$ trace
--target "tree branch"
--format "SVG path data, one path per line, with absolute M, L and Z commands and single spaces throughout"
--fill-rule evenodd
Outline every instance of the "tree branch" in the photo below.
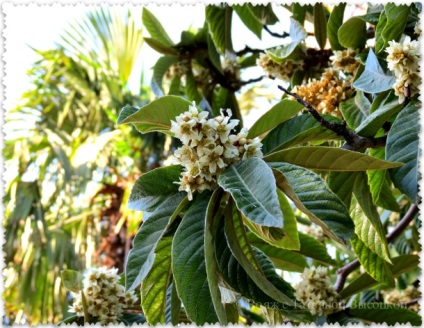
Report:
M 287 94 L 295 98 L 297 102 L 298 102 L 307 108 L 309 113 L 323 126 L 328 129 L 334 132 L 345 139 L 346 143 L 342 148 L 353 151 L 357 151 L 368 148 L 379 148 L 385 145 L 386 141 L 386 136 L 378 138 L 372 138 L 364 137 L 360 136 L 353 131 L 348 129 L 346 125 L 346 120 L 341 123 L 332 123 L 323 118 L 318 112 L 311 104 L 304 100 L 298 95 L 289 91 L 281 86 L 278 86 L 278 88 Z
M 290 36 L 290 34 L 286 32 L 285 32 L 282 34 L 280 34 L 273 32 L 270 30 L 269 29 L 267 25 L 264 26 L 265 31 L 266 31 L 272 36 L 279 38 L 285 38 Z
M 237 52 L 236 53 L 237 56 L 242 56 L 248 53 L 257 54 L 261 53 L 265 53 L 265 51 L 261 49 L 255 49 L 248 47 L 250 46 L 245 46 L 245 48 Z
M 407 212 L 398 224 L 391 233 L 386 236 L 387 242 L 390 243 L 394 241 L 407 227 L 414 218 L 416 213 L 418 213 L 418 206 L 413 203 Z M 355 260 L 349 263 L 337 271 L 338 276 L 336 283 L 334 287 L 336 292 L 340 292 L 343 288 L 348 275 L 356 269 L 360 267 L 360 264 L 357 258 Z
M 240 85 L 241 83 L 241 87 L 242 86 L 252 83 L 258 82 L 262 80 L 262 79 L 266 77 L 264 76 L 260 76 L 260 77 L 252 79 L 245 81 L 241 81 Z

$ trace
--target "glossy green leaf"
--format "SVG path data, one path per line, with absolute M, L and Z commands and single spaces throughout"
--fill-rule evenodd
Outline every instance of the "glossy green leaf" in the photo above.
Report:
M 240 212 L 236 211 L 235 215 L 231 211 L 225 218 L 225 231 L 229 247 L 237 260 L 249 276 L 255 283 L 259 287 L 268 295 L 281 303 L 293 306 L 295 304 L 292 299 L 291 291 L 289 288 L 288 293 L 283 290 L 280 290 L 269 281 L 268 280 L 262 271 L 259 263 L 252 249 L 244 228 Z
M 161 167 L 148 172 L 139 177 L 132 188 L 128 203 L 128 208 L 134 210 L 153 212 L 167 199 L 174 195 L 179 193 L 178 189 L 178 185 L 173 182 L 179 182 L 179 179 L 182 169 L 181 165 L 173 165 L 166 167 Z
M 340 27 L 343 23 L 344 13 L 346 5 L 346 3 L 340 3 L 334 7 L 330 15 L 327 26 L 327 32 L 329 40 L 331 47 L 332 50 L 343 50 L 344 48 L 340 43 L 338 37 L 338 31 Z
M 337 140 L 341 138 L 334 132 L 323 127 L 309 114 L 303 114 L 294 117 L 284 122 L 269 132 L 266 137 L 262 141 L 262 150 L 264 154 L 268 154 L 297 145 L 313 141 Z M 331 122 L 341 122 L 341 120 L 329 115 L 322 115 L 325 119 Z
M 223 73 L 221 63 L 220 56 L 217 50 L 212 38 L 210 34 L 208 32 L 207 37 L 207 42 L 208 52 L 209 58 L 214 67 L 220 72 Z
M 398 42 L 404 32 L 405 27 L 407 22 L 410 9 L 409 5 L 397 5 L 393 3 L 388 3 L 384 10 L 387 18 L 387 22 L 382 30 L 381 35 L 384 40 L 384 46 L 387 46 L 389 41 L 394 41 Z
M 376 53 L 378 54 L 383 50 L 385 45 L 385 41 L 383 37 L 382 36 L 382 32 L 384 29 L 387 23 L 387 16 L 385 11 L 383 10 L 380 15 L 379 18 L 378 22 L 375 29 L 375 40 L 376 38 L 375 49 Z
M 291 250 L 284 249 L 276 247 L 267 242 L 260 238 L 255 234 L 250 232 L 247 234 L 252 246 L 256 247 L 266 254 L 272 261 L 277 268 L 286 271 L 303 272 L 308 265 L 306 260 L 304 256 Z
M 344 47 L 352 49 L 361 49 L 365 46 L 367 38 L 366 29 L 366 22 L 362 19 L 358 17 L 351 17 L 350 19 L 343 23 L 343 25 L 339 28 L 338 33 L 338 39 L 340 44 Z
M 237 14 L 246 27 L 251 31 L 260 39 L 261 39 L 261 37 L 263 25 L 256 17 L 252 12 L 249 7 L 248 4 L 244 4 L 240 5 L 233 5 L 232 8 Z
M 162 95 L 158 95 L 163 97 L 163 92 L 164 92 L 163 88 L 162 83 L 163 78 L 167 70 L 174 64 L 178 62 L 178 58 L 174 56 L 162 56 L 164 57 L 160 57 L 153 68 L 153 79 L 156 86 L 162 91 Z
M 271 3 L 269 3 L 265 5 L 257 4 L 255 5 L 251 3 L 244 3 L 255 16 L 262 25 L 272 25 L 278 22 L 279 21 L 272 8 Z
M 366 137 L 373 137 L 377 132 L 389 118 L 398 113 L 403 107 L 401 104 L 399 104 L 397 99 L 393 101 L 385 104 L 373 112 L 357 127 L 356 132 L 360 135 Z
M 146 324 L 146 319 L 144 315 L 133 313 L 127 312 L 123 312 L 119 320 L 119 322 L 121 322 L 125 324 L 126 326 L 130 326 L 140 324 Z
M 168 287 L 167 293 L 167 297 L 165 313 L 165 321 L 167 324 L 170 323 L 174 326 L 176 326 L 180 321 L 180 317 L 181 311 L 185 311 L 181 309 L 181 301 L 178 296 L 175 286 L 176 285 L 172 282 Z
M 268 165 L 258 158 L 249 158 L 227 168 L 221 174 L 218 179 L 218 184 L 225 190 L 231 194 L 239 210 L 249 219 L 257 224 L 272 227 L 283 227 L 283 215 L 280 208 L 273 174 Z
M 80 272 L 74 270 L 70 270 L 69 269 L 65 270 L 61 270 L 61 277 L 63 286 L 68 290 L 73 292 L 74 293 L 79 293 L 83 288 L 83 281 L 84 277 L 83 276 Z
M 334 265 L 335 262 L 328 253 L 325 245 L 312 237 L 308 235 L 299 232 L 300 247 L 300 251 L 294 251 L 303 255 L 326 264 Z
M 157 131 L 170 134 L 169 130 L 171 127 L 171 120 L 175 120 L 176 116 L 188 111 L 189 107 L 192 103 L 184 98 L 177 96 L 165 96 L 151 102 L 147 105 L 136 111 L 132 109 L 129 111 L 126 106 L 121 112 L 118 118 L 118 124 L 124 124 L 131 123 L 142 133 L 146 133 L 154 131 Z M 129 116 L 128 115 L 132 110 L 133 114 Z
M 281 190 L 277 189 L 278 198 L 283 215 L 284 229 L 280 228 L 268 227 L 258 225 L 245 218 L 244 223 L 249 229 L 251 231 L 259 237 L 268 243 L 277 247 L 286 249 L 299 250 L 300 246 L 297 228 L 297 222 L 291 205 L 284 194 Z
M 310 220 L 322 227 L 327 236 L 338 241 L 349 239 L 352 235 L 354 227 L 352 220 L 345 205 L 328 187 L 323 179 L 313 172 L 297 166 L 285 163 L 270 163 L 271 169 L 280 173 L 276 175 L 277 186 L 295 203 L 296 207 L 309 216 Z
M 367 273 L 376 280 L 381 283 L 388 286 L 394 287 L 395 283 L 393 275 L 388 266 L 388 264 L 373 252 L 355 235 L 355 236 L 350 239 L 352 247 L 354 251 L 357 256 L 359 261 L 364 268 Z
M 418 101 L 411 101 L 398 115 L 388 134 L 386 146 L 386 160 L 397 161 L 405 163 L 402 167 L 389 170 L 392 181 L 394 184 L 402 193 L 406 194 L 413 204 L 418 202 L 418 176 L 419 140 L 418 136 L 420 131 L 418 110 L 420 106 Z
M 178 52 L 174 49 L 164 45 L 160 42 L 155 39 L 145 37 L 144 40 L 151 48 L 160 53 L 166 55 L 178 55 Z
M 141 304 L 143 311 L 148 323 L 151 325 L 155 325 L 158 323 L 165 324 L 165 312 L 168 286 L 171 278 L 171 252 L 172 238 L 168 237 L 163 237 L 158 243 L 155 250 L 156 255 L 152 267 L 142 283 L 141 288 Z
M 379 285 L 379 282 L 371 277 L 368 273 L 363 273 L 354 280 L 346 287 L 339 293 L 340 297 L 346 299 L 353 295 L 365 290 L 367 290 Z M 397 277 L 402 274 L 411 271 L 419 266 L 419 255 L 402 255 L 397 257 L 392 258 L 393 265 L 388 265 L 394 277 Z
M 391 187 L 391 182 L 389 176 L 389 172 L 386 170 L 374 170 L 370 171 L 367 171 L 368 183 L 370 187 L 370 191 L 372 195 L 373 202 L 377 205 L 395 212 L 400 212 L 400 208 L 397 201 L 393 195 Z M 381 159 L 385 157 L 385 149 L 386 148 L 382 147 L 378 149 L 370 149 L 370 155 Z
M 355 224 L 355 231 L 360 240 L 373 252 L 382 259 L 390 263 L 390 255 L 384 229 L 375 205 L 374 205 L 369 187 L 367 183 L 367 178 L 366 174 L 362 172 L 356 179 L 354 188 L 355 202 L 351 214 Z
M 129 252 L 126 264 L 125 273 L 126 290 L 129 291 L 134 290 L 148 274 L 156 257 L 155 250 L 160 239 L 163 235 L 166 229 L 178 213 L 179 206 L 184 198 L 183 194 L 179 193 L 163 201 L 157 209 L 150 215 L 148 220 L 144 221 L 136 235 L 133 241 L 133 247 Z
M 302 146 L 283 150 L 273 153 L 264 157 L 264 161 L 269 162 L 284 162 L 304 167 L 308 169 L 315 170 L 342 171 L 363 171 L 377 169 L 386 169 L 400 167 L 403 163 L 385 161 L 357 152 L 347 150 L 340 148 L 317 146 Z
M 294 309 L 286 304 L 279 303 L 271 297 L 264 293 L 264 291 L 256 285 L 236 259 L 228 246 L 224 233 L 222 224 L 218 231 L 217 236 L 216 251 L 220 269 L 226 282 L 235 292 L 239 293 L 244 297 L 260 304 L 272 304 L 279 307 L 280 310 L 285 313 L 287 318 L 294 318 L 308 322 L 312 320 L 311 316 L 307 311 Z M 256 258 L 261 267 L 261 269 L 269 282 L 270 282 L 280 290 L 284 290 L 292 296 L 295 290 L 277 274 L 273 265 L 269 258 L 256 248 L 253 248 Z
M 253 138 L 260 135 L 265 132 L 269 131 L 278 125 L 286 121 L 296 115 L 303 107 L 303 106 L 296 101 L 287 99 L 283 99 L 258 119 L 249 130 L 247 138 Z
M 169 88 L 168 95 L 178 95 L 180 94 L 181 80 L 181 76 L 177 75 L 175 75 L 172 79 L 171 83 Z
M 300 3 L 293 3 L 291 6 L 292 18 L 296 20 L 301 24 L 303 25 L 304 23 L 305 17 L 308 7 L 308 5 L 304 5 Z
M 355 181 L 357 176 L 360 172 L 330 172 L 328 180 L 328 185 L 333 192 L 343 201 L 347 208 L 350 208 L 352 194 Z M 371 171 L 366 171 L 369 172 Z
M 232 9 L 226 5 L 225 7 L 211 5 L 209 6 L 205 6 L 205 13 L 206 21 L 208 24 L 210 33 L 215 44 L 217 48 L 221 53 L 221 54 L 225 55 L 227 50 L 232 51 L 233 49 L 231 37 L 231 31 Z
M 324 49 L 326 44 L 327 38 L 327 20 L 325 14 L 324 6 L 323 3 L 316 3 L 315 2 L 313 16 L 314 14 L 314 32 L 317 42 L 321 49 Z
M 372 49 L 370 49 L 368 53 L 365 69 L 359 78 L 353 83 L 353 87 L 362 91 L 369 93 L 377 93 L 385 91 L 391 89 L 393 84 L 396 82 L 396 78 L 391 75 L 387 75 L 383 70 L 379 63 L 377 58 Z
M 208 204 L 206 215 L 205 231 L 204 238 L 205 261 L 207 278 L 212 300 L 220 325 L 228 325 L 228 320 L 226 310 L 221 298 L 219 286 L 220 280 L 220 272 L 216 257 L 215 250 L 216 236 L 218 224 L 222 217 L 223 216 L 224 206 L 220 206 L 222 191 L 223 190 L 217 189 L 213 194 Z
M 161 24 L 157 18 L 145 7 L 143 9 L 142 15 L 142 19 L 143 23 L 147 30 L 150 34 L 153 39 L 155 39 L 167 47 L 174 45 L 173 41 L 171 40 L 166 31 Z
M 362 91 L 358 91 L 354 97 L 340 104 L 339 108 L 342 113 L 344 118 L 348 124 L 351 129 L 355 129 L 369 116 L 370 112 L 370 108 L 371 104 Z
M 422 326 L 422 320 L 421 316 L 417 313 L 407 308 L 403 308 L 398 305 L 394 304 L 380 303 L 366 303 L 356 307 L 352 307 L 347 309 L 347 313 L 352 316 L 368 322 L 371 322 L 389 325 L 404 324 L 409 324 L 413 326 Z
M 285 60 L 294 57 L 303 56 L 303 50 L 298 47 L 300 43 L 306 39 L 307 33 L 303 26 L 296 19 L 290 18 L 291 23 L 290 28 L 290 32 L 291 42 L 285 45 L 269 50 L 268 53 L 272 60 L 280 64 Z
M 204 235 L 206 211 L 211 193 L 203 192 L 198 197 L 185 215 L 177 230 L 173 239 L 172 252 L 172 265 L 174 280 L 178 294 L 190 319 L 198 325 L 202 325 L 206 323 L 218 323 L 218 318 L 212 300 L 208 284 L 206 269 L 204 247 Z
M 202 96 L 199 91 L 196 84 L 193 73 L 191 69 L 189 69 L 186 75 L 186 79 L 185 92 L 189 100 L 194 101 L 197 103 L 200 103 Z

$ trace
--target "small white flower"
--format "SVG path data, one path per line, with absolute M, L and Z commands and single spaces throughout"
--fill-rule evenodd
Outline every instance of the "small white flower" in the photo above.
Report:
M 224 150 L 225 149 L 221 146 L 216 146 L 216 147 L 212 149 L 204 148 L 205 155 L 199 159 L 200 163 L 204 165 L 204 166 L 208 165 L 209 166 L 209 170 L 212 174 L 216 172 L 218 167 L 223 169 L 226 165 L 223 160 L 221 155 L 223 154 Z
M 262 157 L 263 155 L 261 148 L 262 145 L 259 138 L 254 138 L 251 142 L 244 145 L 244 147 L 245 151 L 243 155 L 243 159 L 247 158 L 256 157 Z

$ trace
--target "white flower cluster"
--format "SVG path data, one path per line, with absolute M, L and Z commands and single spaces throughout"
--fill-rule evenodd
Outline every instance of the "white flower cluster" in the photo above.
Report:
M 420 51 L 419 42 L 415 40 L 411 41 L 410 37 L 406 37 L 403 43 L 398 43 L 394 41 L 389 41 L 389 46 L 386 50 L 388 53 L 387 59 L 388 67 L 396 76 L 396 81 L 393 86 L 396 95 L 399 96 L 399 103 L 403 103 L 407 94 L 410 98 L 418 93 L 421 80 L 419 73 L 419 63 L 421 58 Z
M 208 118 L 209 113 L 205 111 L 199 112 L 193 101 L 193 105 L 189 106 L 189 110 L 176 117 L 176 121 L 171 121 L 171 132 L 182 141 L 183 145 L 174 152 L 175 163 L 180 164 L 185 168 L 179 183 L 179 191 L 187 191 L 189 200 L 192 200 L 194 191 L 202 192 L 207 189 L 214 190 L 217 186 L 217 178 L 224 168 L 245 158 L 262 156 L 260 138 L 247 139 L 248 130 L 244 128 L 237 134 L 231 132 L 238 124 L 240 120 L 230 119 L 232 115 L 231 110 L 227 109 L 228 116 L 224 116 L 224 112 L 221 108 L 221 115 L 214 118 Z
M 269 54 L 265 53 L 266 54 L 260 54 L 260 56 L 257 60 L 257 65 L 262 67 L 268 74 L 272 78 L 276 77 L 284 81 L 289 82 L 295 71 L 302 68 L 303 64 L 303 60 L 292 60 L 288 59 L 279 64 L 273 61 Z
M 311 226 L 302 226 L 304 227 L 302 232 L 316 239 L 321 242 L 325 242 L 326 238 L 323 229 L 317 225 L 313 224 L 309 225 Z
M 342 309 L 344 304 L 340 300 L 332 285 L 331 287 L 326 267 L 318 266 L 316 269 L 313 265 L 311 268 L 306 268 L 301 276 L 301 282 L 295 286 L 295 297 L 309 309 L 312 315 L 327 315 L 338 311 Z
M 91 269 L 85 276 L 83 282 L 83 292 L 86 300 L 88 312 L 90 316 L 98 318 L 100 324 L 104 325 L 111 324 L 117 324 L 119 319 L 123 313 L 123 309 L 130 307 L 138 300 L 133 291 L 129 292 L 125 292 L 125 287 L 119 284 L 120 277 L 117 273 L 118 269 L 108 269 L 104 267 L 97 269 Z M 74 302 L 69 311 L 75 313 L 80 317 L 84 317 L 83 303 L 81 293 L 75 295 Z
M 413 286 L 408 286 L 408 287 L 400 292 L 399 291 L 395 289 L 390 291 L 384 291 L 381 293 L 385 296 L 384 301 L 387 303 L 393 304 L 406 303 L 413 301 L 413 300 L 421 298 L 421 293 L 417 287 Z M 420 307 L 418 302 L 409 306 L 409 309 L 411 309 L 416 312 L 419 312 Z

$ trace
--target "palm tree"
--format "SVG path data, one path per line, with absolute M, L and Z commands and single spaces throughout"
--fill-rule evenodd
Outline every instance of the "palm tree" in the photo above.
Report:
M 7 114 L 6 123 L 7 136 L 4 152 L 9 177 L 13 174 L 6 187 L 5 205 L 6 209 L 4 225 L 6 232 L 5 298 L 6 310 L 5 323 L 26 322 L 33 324 L 58 322 L 66 312 L 68 296 L 61 285 L 60 271 L 64 269 L 82 270 L 91 266 L 104 264 L 123 268 L 123 260 L 130 245 L 131 236 L 135 233 L 141 220 L 141 214 L 120 208 L 130 192 L 126 186 L 142 172 L 162 159 L 165 139 L 155 133 L 143 138 L 129 126 L 114 126 L 119 110 L 125 105 L 141 106 L 149 101 L 150 91 L 142 86 L 136 95 L 129 90 L 128 83 L 143 42 L 141 29 L 129 11 L 123 9 L 111 11 L 100 7 L 70 25 L 55 48 L 47 51 L 36 51 L 41 57 L 28 72 L 32 80 L 32 89 L 22 95 L 22 104 Z

